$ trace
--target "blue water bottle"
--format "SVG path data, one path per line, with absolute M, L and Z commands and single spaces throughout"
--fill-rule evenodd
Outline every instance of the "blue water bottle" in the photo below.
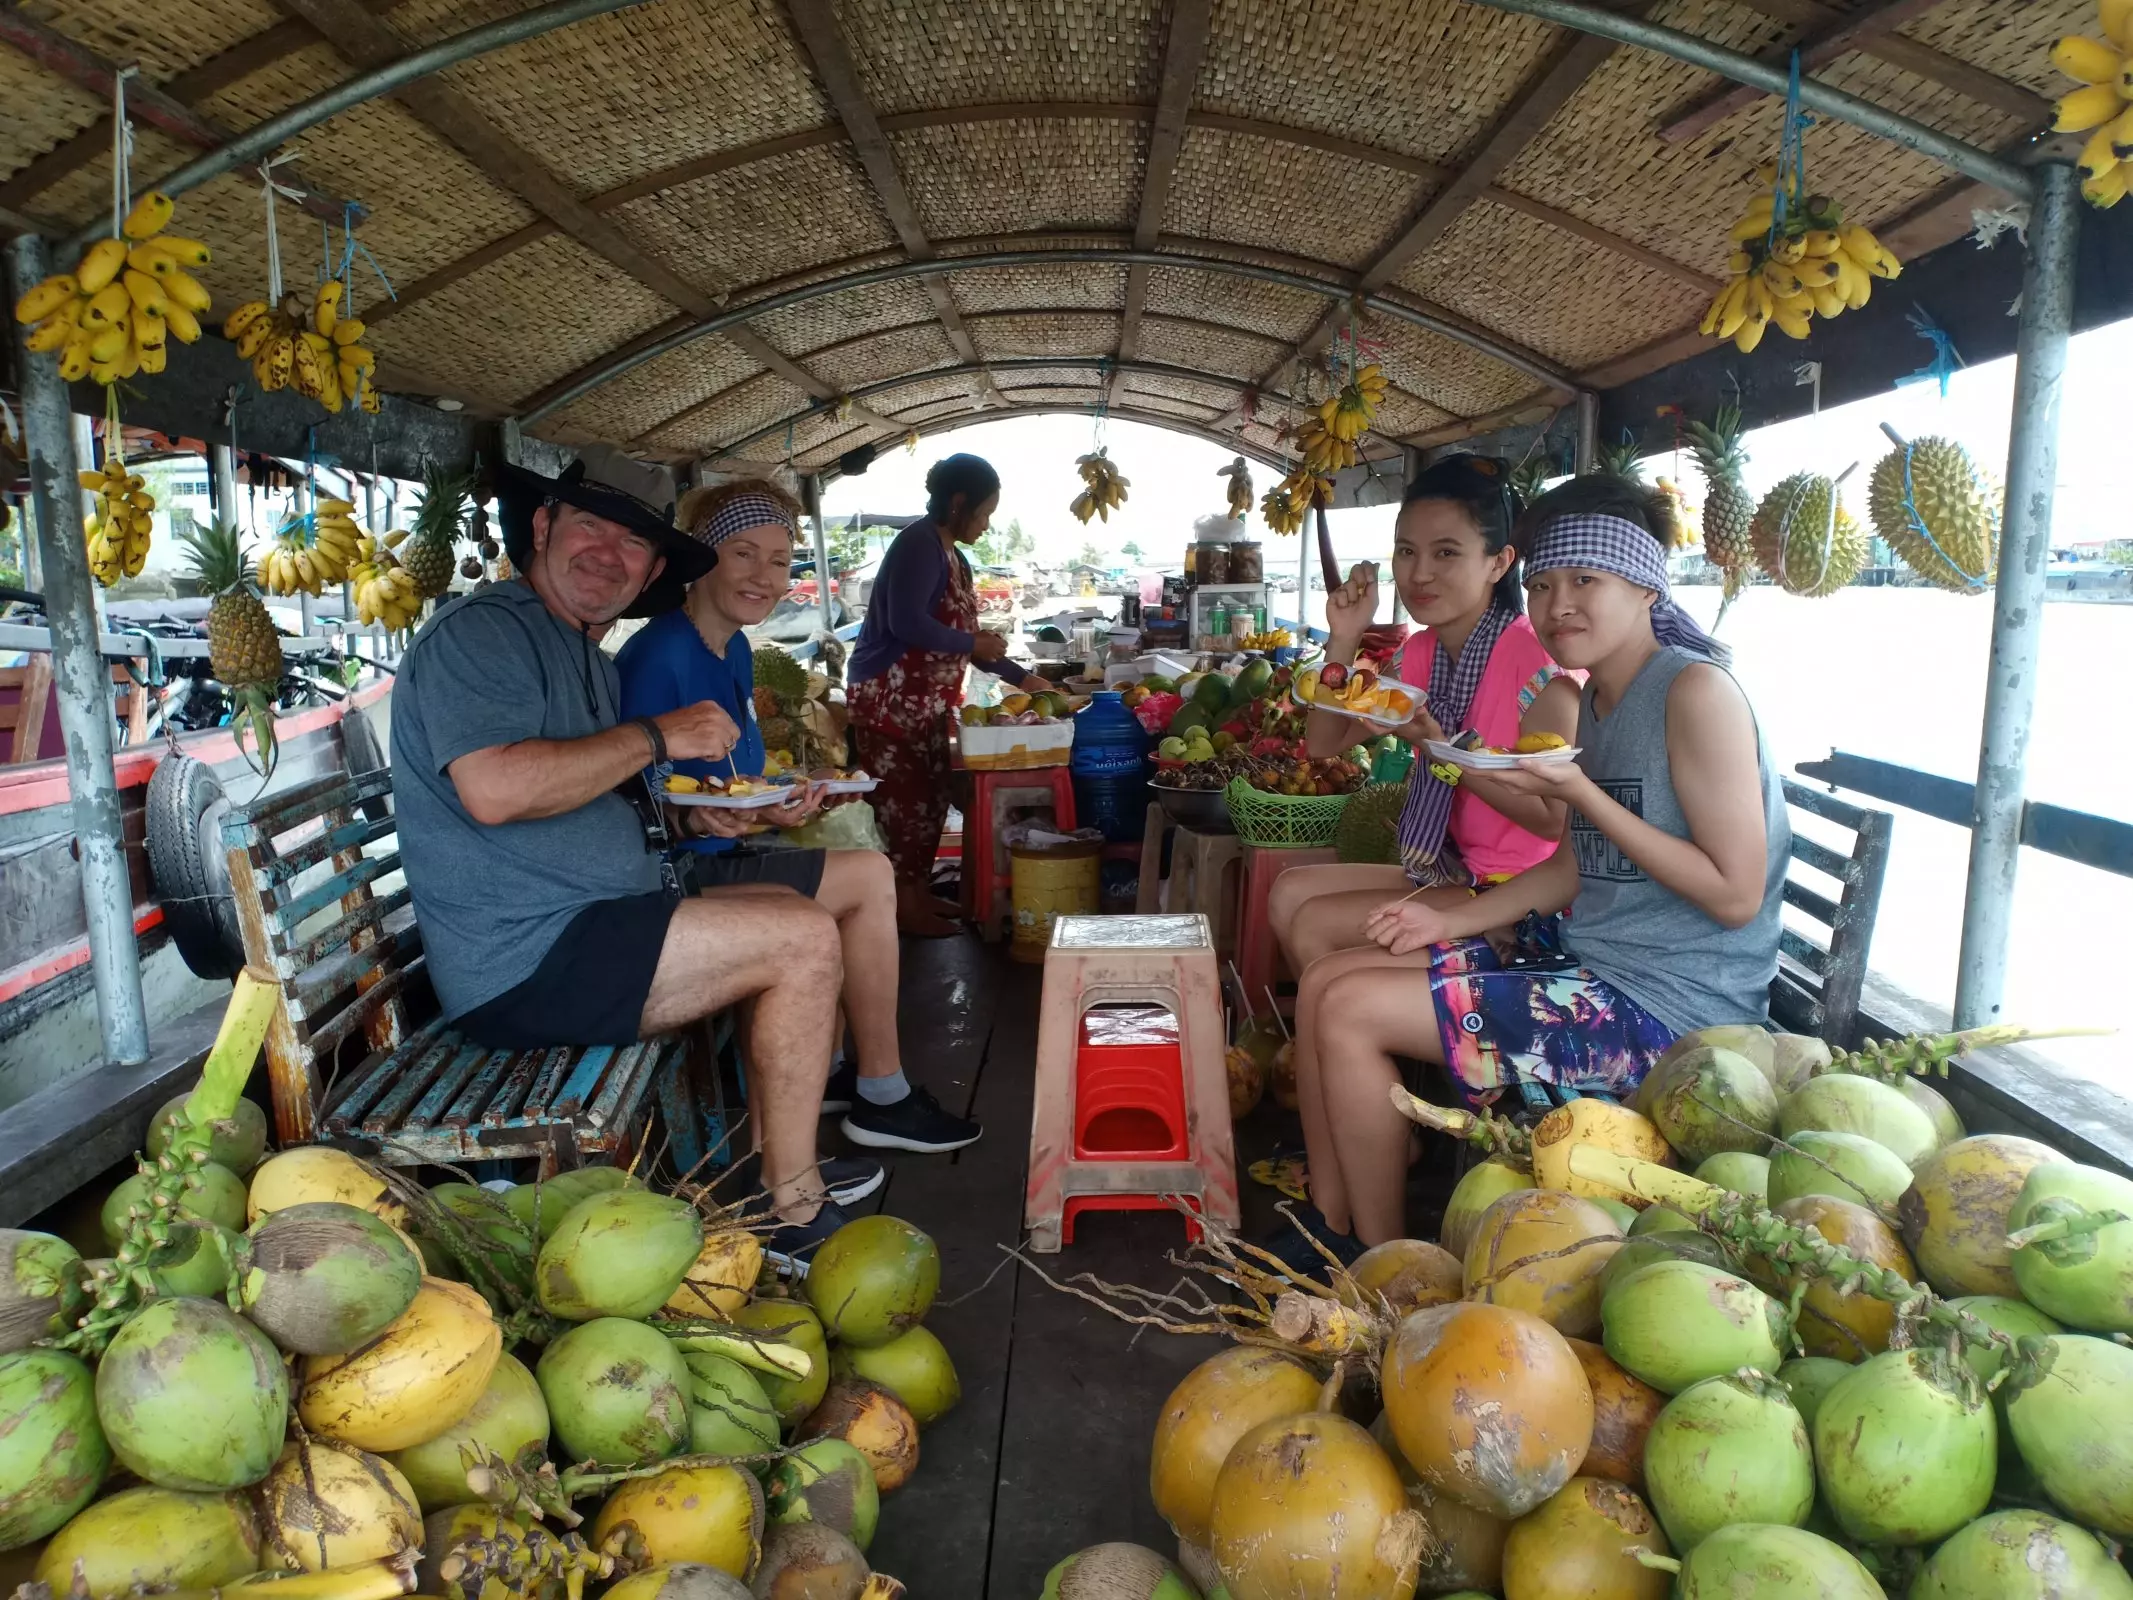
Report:
M 1101 691 L 1077 714 L 1070 766 L 1079 825 L 1098 829 L 1108 842 L 1135 841 L 1142 836 L 1145 814 L 1145 765 L 1150 739 L 1117 691 Z

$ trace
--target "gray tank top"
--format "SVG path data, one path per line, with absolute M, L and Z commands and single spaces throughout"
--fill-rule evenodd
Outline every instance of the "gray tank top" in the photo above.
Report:
M 1653 881 L 1580 813 L 1571 812 L 1572 841 L 1580 873 L 1579 892 L 1563 923 L 1564 945 L 1584 965 L 1678 1033 L 1711 1025 L 1766 1022 L 1768 989 L 1777 969 L 1782 895 L 1790 848 L 1789 826 L 1781 781 L 1758 729 L 1766 839 L 1765 891 L 1759 912 L 1743 928 L 1727 929 L 1700 908 Z M 1704 659 L 1677 647 L 1664 647 L 1648 661 L 1609 716 L 1596 715 L 1591 684 L 1583 690 L 1578 728 L 1579 764 L 1609 797 L 1665 833 L 1686 839 L 1691 834 L 1671 782 L 1666 740 L 1668 693 L 1681 670 Z

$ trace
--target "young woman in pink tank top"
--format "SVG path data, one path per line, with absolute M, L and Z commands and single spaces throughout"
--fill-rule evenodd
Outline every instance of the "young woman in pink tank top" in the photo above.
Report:
M 1564 806 L 1449 767 L 1434 772 L 1422 745 L 1475 729 L 1486 744 L 1510 746 L 1524 734 L 1551 733 L 1569 741 L 1576 732 L 1580 685 L 1560 673 L 1523 615 L 1517 552 L 1510 539 L 1518 507 L 1498 460 L 1461 455 L 1435 463 L 1410 484 L 1396 525 L 1392 575 L 1407 612 L 1425 627 L 1403 645 L 1394 676 L 1427 690 L 1427 703 L 1398 734 L 1418 749 L 1398 829 L 1399 865 L 1340 864 L 1291 868 L 1275 880 L 1269 916 L 1298 982 L 1295 1028 L 1298 1096 L 1307 1147 L 1312 1205 L 1303 1209 L 1314 1228 L 1332 1238 L 1349 1234 L 1348 1201 L 1329 1132 L 1320 1080 L 1320 1011 L 1332 981 L 1369 970 L 1393 985 L 1427 984 L 1428 953 L 1391 956 L 1364 931 L 1371 914 L 1419 888 L 1418 900 L 1453 905 L 1550 857 L 1567 818 Z M 1365 563 L 1328 600 L 1328 662 L 1351 663 L 1379 602 L 1374 567 Z M 1336 713 L 1313 710 L 1306 728 L 1312 755 L 1329 755 L 1376 731 Z

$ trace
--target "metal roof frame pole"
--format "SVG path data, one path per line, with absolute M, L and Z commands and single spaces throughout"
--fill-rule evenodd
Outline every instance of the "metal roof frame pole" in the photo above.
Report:
M 2054 162 L 2037 169 L 2036 199 L 2031 213 L 2017 350 L 2003 517 L 1995 589 L 1989 672 L 1973 805 L 1971 839 L 1954 1008 L 1955 1027 L 1964 1029 L 2000 1021 L 2020 849 L 2029 730 L 2035 703 L 2061 423 L 2061 393 L 2074 305 L 2080 207 L 2078 169 Z
M 149 1044 L 130 880 L 123 849 L 121 808 L 114 768 L 110 673 L 100 651 L 76 477 L 78 466 L 67 390 L 51 354 L 31 354 L 25 343 L 29 329 L 16 324 L 13 354 L 19 381 L 33 503 L 70 797 L 70 820 L 80 864 L 92 972 L 105 1059 L 112 1063 L 135 1064 L 148 1060 Z M 8 245 L 10 303 L 48 275 L 48 247 L 37 235 L 21 235 Z
M 1598 395 L 1591 390 L 1580 390 L 1577 398 L 1574 474 L 1582 477 L 1598 470 Z
M 801 484 L 806 509 L 812 521 L 821 627 L 825 634 L 834 635 L 835 629 L 833 605 L 831 594 L 832 579 L 829 545 L 821 505 L 819 475 L 811 473 L 802 477 Z

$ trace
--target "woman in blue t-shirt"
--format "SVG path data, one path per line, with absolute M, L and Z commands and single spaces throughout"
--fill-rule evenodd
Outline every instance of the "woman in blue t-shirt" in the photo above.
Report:
M 979 1137 L 978 1124 L 949 1114 L 926 1091 L 911 1087 L 902 1071 L 896 1015 L 899 974 L 895 881 L 886 856 L 874 850 L 751 849 L 741 839 L 764 826 L 795 826 L 819 810 L 822 798 L 811 786 L 783 806 L 751 811 L 708 809 L 699 813 L 711 836 L 687 840 L 684 873 L 698 892 L 728 894 L 798 892 L 815 898 L 839 923 L 844 969 L 842 999 L 858 1052 L 856 1083 L 832 1079 L 827 1100 L 850 1102 L 843 1130 L 856 1144 L 928 1152 L 958 1149 Z M 726 762 L 675 762 L 675 770 L 700 778 L 761 775 L 767 753 L 754 709 L 752 649 L 743 629 L 763 622 L 787 592 L 800 508 L 787 492 L 766 480 L 744 479 L 690 492 L 681 502 L 679 524 L 715 550 L 717 565 L 687 589 L 685 603 L 656 617 L 625 644 L 618 656 L 624 720 L 655 715 L 707 700 L 722 707 L 742 731 Z

